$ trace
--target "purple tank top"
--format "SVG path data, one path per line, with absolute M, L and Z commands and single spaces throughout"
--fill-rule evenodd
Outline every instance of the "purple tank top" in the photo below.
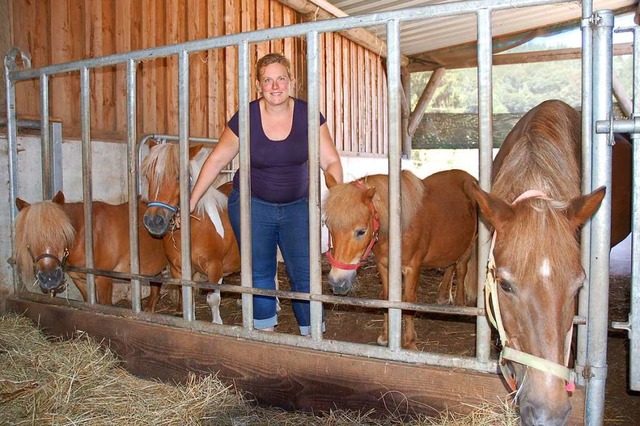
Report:
M 308 195 L 308 111 L 307 102 L 294 98 L 293 122 L 291 132 L 283 141 L 271 141 L 265 134 L 262 127 L 259 99 L 251 102 L 249 106 L 250 122 L 251 187 L 252 195 L 267 202 L 286 203 L 298 200 Z M 229 127 L 238 137 L 239 133 L 239 120 L 237 111 L 228 122 Z M 234 188 L 239 191 L 239 171 L 234 176 Z M 321 113 L 320 124 L 324 124 L 326 120 Z

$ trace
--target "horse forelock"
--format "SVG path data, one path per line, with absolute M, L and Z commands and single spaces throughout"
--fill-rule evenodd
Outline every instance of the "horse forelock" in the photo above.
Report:
M 576 271 L 572 267 L 579 264 L 579 243 L 575 227 L 570 222 L 566 214 L 567 203 L 535 199 L 521 201 L 522 205 L 516 207 L 516 219 L 511 222 L 506 238 L 502 240 L 500 250 L 504 253 L 503 258 L 510 267 L 512 273 L 521 285 L 536 281 L 536 277 L 539 277 L 542 264 L 546 261 L 550 275 L 547 282 L 557 285 L 568 285 L 574 282 Z
M 351 183 L 345 183 L 336 185 L 329 190 L 322 205 L 325 219 L 327 226 L 332 230 L 343 229 L 352 227 L 356 223 L 362 220 L 362 218 L 369 214 L 370 209 L 368 205 L 360 201 L 364 196 L 364 190 Z
M 15 226 L 15 258 L 22 275 L 32 276 L 32 256 L 37 257 L 48 249 L 51 254 L 60 255 L 65 248 L 71 248 L 76 238 L 76 232 L 69 217 L 61 206 L 50 201 L 35 203 L 25 208 L 18 213 Z
M 149 196 L 155 199 L 158 195 L 159 189 L 164 186 L 169 184 L 176 183 L 179 176 L 179 146 L 175 144 L 166 143 L 156 145 L 150 149 L 141 166 L 141 171 L 146 178 L 151 189 L 152 185 L 155 189 L 153 195 L 150 190 Z

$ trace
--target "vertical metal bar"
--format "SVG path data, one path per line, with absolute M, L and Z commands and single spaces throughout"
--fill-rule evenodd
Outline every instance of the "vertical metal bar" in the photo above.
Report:
M 389 247 L 388 293 L 390 301 L 400 301 L 402 297 L 401 249 L 401 155 L 402 151 L 401 104 L 402 100 L 400 66 L 400 22 L 396 19 L 387 22 L 387 69 L 388 91 L 389 129 Z M 390 308 L 388 316 L 388 348 L 393 351 L 400 348 L 401 340 L 402 310 Z
M 54 195 L 63 189 L 62 160 L 62 145 L 63 139 L 62 122 L 58 122 L 54 121 L 50 126 L 51 130 L 52 162 L 52 167 L 51 171 L 52 175 L 52 194 Z
M 40 97 L 41 119 L 40 130 L 41 134 L 42 176 L 42 194 L 43 200 L 49 200 L 53 197 L 52 172 L 52 153 L 50 136 L 49 117 L 49 80 L 46 74 L 40 75 Z
M 189 75 L 189 56 L 188 52 L 183 50 L 178 55 L 178 97 L 179 115 L 178 120 L 179 134 L 180 180 L 180 211 L 181 217 L 186 219 L 181 222 L 182 276 L 182 280 L 192 280 L 193 275 L 191 261 L 191 232 L 190 219 L 189 200 L 189 193 L 185 189 L 189 180 Z M 182 286 L 183 308 L 183 318 L 188 321 L 195 321 L 193 289 L 191 286 Z
M 94 268 L 93 231 L 92 181 L 92 148 L 90 130 L 90 77 L 88 67 L 83 67 L 80 72 L 80 89 L 82 149 L 83 195 L 85 234 L 85 247 L 86 267 L 90 269 Z M 87 301 L 91 304 L 96 304 L 95 274 L 88 273 L 86 277 L 87 283 Z M 91 233 L 86 231 L 91 229 Z
M 478 100 L 479 122 L 479 183 L 483 190 L 490 191 L 493 154 L 492 116 L 492 46 L 491 13 L 489 9 L 480 9 L 477 14 L 477 22 L 478 44 L 477 50 L 478 62 Z M 483 223 L 479 221 L 478 236 L 478 290 L 477 307 L 484 307 L 485 300 L 484 295 L 484 281 L 486 274 L 486 263 L 488 258 L 490 234 L 488 229 Z M 491 330 L 485 316 L 478 316 L 476 320 L 477 335 L 476 340 L 476 356 L 479 361 L 485 362 L 489 360 L 490 354 L 490 348 Z
M 581 25 L 582 33 L 582 154 L 581 162 L 582 166 L 582 184 L 581 189 L 584 194 L 591 192 L 592 188 L 591 183 L 592 131 L 593 126 L 592 113 L 592 91 L 584 88 L 592 88 L 593 72 L 592 68 L 593 60 L 593 45 L 591 19 L 593 11 L 592 0 L 584 0 L 582 7 L 582 21 Z M 578 296 L 578 315 L 587 318 L 589 309 L 590 269 L 589 259 L 590 257 L 591 225 L 589 221 L 581 228 L 581 261 L 585 270 L 586 278 Z M 579 384 L 584 385 L 585 381 L 582 374 L 586 363 L 588 325 L 577 325 L 577 345 L 575 367 Z
M 250 78 L 250 59 L 248 42 L 244 41 L 238 45 L 239 95 L 239 137 L 240 141 L 239 156 L 240 182 L 240 212 L 241 236 L 240 240 L 241 256 L 241 285 L 245 287 L 253 287 L 252 270 L 251 208 L 250 157 L 250 119 L 249 114 Z M 248 294 L 242 294 L 243 328 L 248 329 L 253 329 L 253 296 Z
M 629 386 L 631 390 L 640 391 L 640 134 L 632 132 L 631 136 L 633 148 L 633 164 L 632 207 L 632 258 L 630 305 L 629 328 L 630 351 Z M 632 119 L 640 120 L 640 27 L 635 26 L 634 31 L 633 76 L 633 110 Z
M 18 169 L 16 108 L 15 83 L 11 78 L 10 71 L 18 68 L 15 61 L 17 53 L 22 53 L 19 49 L 14 48 L 7 52 L 4 59 L 5 71 L 6 103 L 7 125 L 8 158 L 9 188 L 9 202 L 11 242 L 12 246 L 12 253 L 15 253 L 15 231 L 14 226 L 17 214 L 17 208 L 15 204 L 15 200 L 17 196 L 17 173 Z M 13 261 L 12 268 L 14 286 L 14 290 L 17 294 L 26 290 L 25 283 L 20 279 L 17 264 Z
M 134 61 L 129 59 L 126 64 L 126 98 L 127 120 L 127 141 L 128 153 L 127 157 L 128 175 L 129 199 L 129 215 L 130 221 L 129 225 L 130 243 L 130 272 L 133 274 L 140 274 L 139 242 L 138 189 L 137 191 L 138 173 L 137 165 L 138 161 L 137 138 L 136 125 L 137 121 L 136 110 L 136 65 Z M 132 309 L 134 313 L 141 313 L 141 293 L 140 280 L 136 279 L 132 279 L 130 288 Z
M 599 209 L 591 220 L 591 233 L 590 284 L 588 326 L 587 365 L 590 375 L 587 382 L 586 409 L 586 422 L 589 426 L 602 424 L 604 416 L 605 387 L 607 372 L 607 351 L 609 280 L 610 233 L 611 215 L 611 193 L 608 191 Z M 595 16 L 593 75 L 593 121 L 610 120 L 612 112 L 612 41 L 613 13 L 609 10 L 599 10 Z M 612 134 L 597 134 L 593 128 L 593 152 L 592 187 L 602 186 L 611 187 Z
M 310 294 L 322 294 L 322 274 L 320 249 L 321 243 L 320 184 L 320 124 L 319 51 L 319 37 L 317 31 L 312 31 L 307 34 L 307 82 L 308 104 L 309 186 L 309 212 L 310 276 Z M 322 340 L 322 302 L 312 301 L 310 305 L 310 334 L 314 340 Z

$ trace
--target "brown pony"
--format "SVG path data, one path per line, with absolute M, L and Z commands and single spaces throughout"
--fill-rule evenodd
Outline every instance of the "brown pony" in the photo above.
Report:
M 28 280 L 35 278 L 43 293 L 54 294 L 62 289 L 65 281 L 64 266 L 86 267 L 84 214 L 83 203 L 65 203 L 63 192 L 58 192 L 53 200 L 30 204 L 19 198 L 15 199 L 19 211 L 15 227 L 15 258 L 23 279 Z M 129 215 L 128 203 L 114 205 L 96 201 L 93 205 L 93 246 L 94 265 L 95 269 L 126 273 L 130 272 Z M 140 260 L 140 274 L 151 276 L 159 275 L 168 264 L 161 241 L 153 238 L 146 232 L 139 232 Z M 104 276 L 95 276 L 96 294 L 97 302 L 101 304 L 112 304 L 112 278 Z M 85 301 L 87 301 L 86 275 L 78 272 L 68 273 L 80 291 Z M 142 212 L 147 206 L 141 202 L 139 208 Z
M 517 388 L 522 424 L 565 425 L 571 408 L 568 397 L 570 371 L 566 368 L 577 293 L 586 277 L 579 257 L 578 228 L 596 212 L 605 194 L 604 186 L 587 195 L 581 195 L 581 116 L 575 109 L 560 101 L 544 101 L 524 115 L 508 135 L 494 160 L 492 193 L 486 193 L 476 185 L 468 185 L 469 193 L 476 199 L 483 215 L 495 230 L 492 254 L 494 267 L 490 267 L 488 285 L 485 289 L 492 298 L 487 310 L 496 313 L 496 323 L 504 348 L 500 364 L 511 369 L 504 374 L 508 381 L 512 375 L 512 387 Z M 629 204 L 618 200 L 612 217 L 625 218 Z M 518 360 L 506 353 L 524 354 L 526 358 L 535 358 L 536 362 Z M 620 230 L 611 243 L 624 238 L 629 231 Z M 624 190 L 612 197 L 621 200 L 625 198 Z M 614 177 L 613 182 L 623 183 L 625 178 Z M 624 155 L 624 149 L 613 156 Z M 624 166 L 617 171 L 625 173 Z
M 455 304 L 465 305 L 465 283 L 469 283 L 467 289 L 473 298 L 476 294 L 476 278 L 467 275 L 467 263 L 475 252 L 474 248 L 477 224 L 477 209 L 475 201 L 464 192 L 465 183 L 475 183 L 475 178 L 461 170 L 450 170 L 433 174 L 422 181 L 409 171 L 403 171 L 401 188 L 402 194 L 402 271 L 404 279 L 403 301 L 416 303 L 418 281 L 421 267 L 432 268 L 447 268 L 443 282 L 440 286 L 439 300 L 447 300 L 454 268 L 458 276 L 458 287 Z M 374 253 L 378 270 L 383 284 L 381 299 L 388 300 L 388 225 L 389 221 L 388 202 L 388 175 L 377 174 L 350 183 L 338 184 L 330 176 L 326 176 L 329 191 L 324 204 L 324 213 L 333 244 L 333 253 L 327 252 L 332 266 L 328 279 L 332 290 L 335 294 L 345 294 L 352 288 L 359 263 L 367 257 L 370 250 Z M 413 321 L 415 312 L 404 312 L 403 348 L 416 349 L 416 334 Z M 386 313 L 382 331 L 377 343 L 385 346 L 388 342 Z
M 198 204 L 195 212 L 190 216 L 191 232 L 191 262 L 193 271 L 206 275 L 208 282 L 219 283 L 223 276 L 240 270 L 240 257 L 238 245 L 229 218 L 226 204 L 232 183 L 227 183 L 217 189 L 212 187 L 205 193 Z M 164 250 L 168 256 L 172 278 L 181 278 L 182 269 L 181 230 L 171 225 L 175 214 L 179 209 L 178 204 L 180 196 L 179 179 L 179 145 L 166 143 L 152 146 L 143 162 L 141 170 L 149 185 L 148 191 L 150 202 L 142 220 L 149 233 L 157 237 L 163 237 Z M 190 148 L 190 178 L 195 181 L 210 150 L 200 145 Z M 222 324 L 222 320 L 219 313 L 220 291 L 208 293 L 207 301 L 212 310 L 212 322 Z M 150 297 L 150 306 L 154 307 L 159 299 L 159 293 L 155 292 Z

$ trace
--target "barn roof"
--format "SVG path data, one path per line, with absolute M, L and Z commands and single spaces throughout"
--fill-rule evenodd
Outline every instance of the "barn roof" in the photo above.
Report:
M 409 61 L 409 70 L 414 71 L 434 69 L 442 66 L 452 68 L 476 56 L 476 17 L 474 13 L 443 18 L 432 18 L 428 22 L 420 21 L 403 23 L 400 30 L 401 52 Z M 494 44 L 494 53 L 498 53 L 523 43 L 537 36 L 560 32 L 580 27 L 582 8 L 582 2 L 575 1 L 559 4 L 529 7 L 515 7 L 494 12 L 492 17 Z M 335 16 L 342 16 L 366 14 L 420 6 L 459 2 L 459 0 L 307 0 L 311 3 Z M 593 10 L 610 9 L 619 14 L 635 11 L 637 0 L 593 0 Z M 367 28 L 369 32 L 385 42 L 386 30 L 384 26 Z

